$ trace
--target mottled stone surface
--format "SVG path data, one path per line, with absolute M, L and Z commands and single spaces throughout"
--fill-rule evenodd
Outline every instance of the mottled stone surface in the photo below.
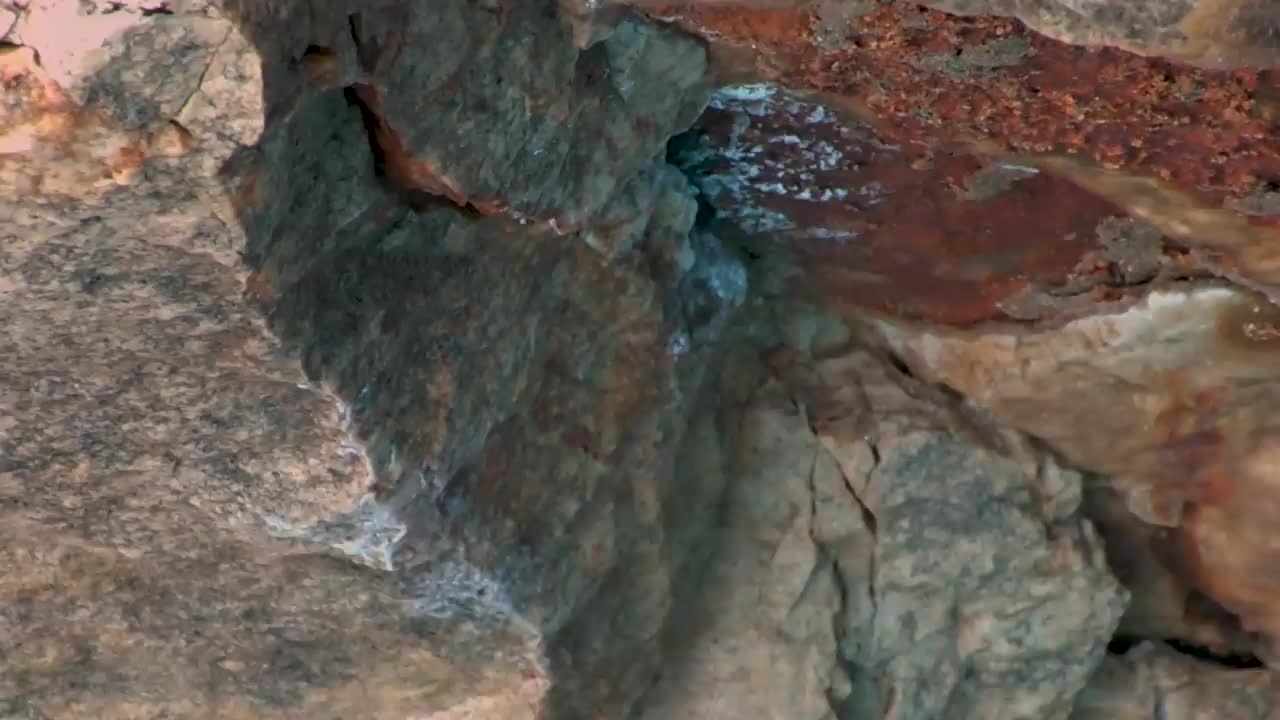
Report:
M 876 712 L 904 717 L 973 718 L 1067 717 L 1076 691 L 1083 687 L 1128 599 L 1107 568 L 1101 543 L 1079 513 L 1081 477 L 1029 452 L 1015 434 L 989 434 L 981 424 L 971 424 L 960 409 L 889 367 L 856 355 L 816 367 L 834 391 L 816 396 L 811 422 L 843 473 L 847 486 L 858 496 L 877 541 L 870 564 L 837 560 L 846 589 L 858 588 L 870 573 L 870 594 L 845 607 L 842 654 L 852 668 L 851 717 L 863 717 Z M 841 410 L 843 397 L 866 403 Z
M 1101 166 L 1162 178 L 1211 200 L 1255 194 L 1276 174 L 1280 157 L 1267 135 L 1275 125 L 1276 69 L 1251 66 L 1229 71 L 1192 68 L 1107 47 L 1091 48 L 1062 43 L 1032 32 L 1016 20 L 997 17 L 957 17 L 909 3 L 880 3 L 871 11 L 845 18 L 838 43 L 822 44 L 816 34 L 825 17 L 815 6 L 782 10 L 755 10 L 697 6 L 653 11 L 709 38 L 717 69 L 737 80 L 749 78 L 775 82 L 793 90 L 815 92 L 832 110 L 856 115 L 874 123 L 887 140 L 945 150 L 989 139 L 995 151 L 1017 155 L 1068 154 Z
M 1116 285 L 1086 279 L 1099 270 L 1093 248 L 1097 224 L 1109 218 L 1153 224 L 1165 237 L 1177 274 L 1190 270 L 1224 275 L 1276 298 L 1276 222 L 1272 183 L 1280 173 L 1275 141 L 1277 69 L 1254 65 L 1232 69 L 1199 69 L 1110 47 L 1070 45 L 1031 31 L 1014 18 L 958 17 L 910 3 L 819 3 L 729 8 L 720 4 L 663 5 L 649 12 L 707 38 L 718 77 L 747 88 L 777 87 L 773 107 L 759 97 L 729 97 L 707 118 L 711 155 L 727 160 L 747 194 L 727 203 L 752 214 L 744 228 L 787 232 L 795 245 L 862 236 L 864 251 L 825 244 L 806 270 L 822 292 L 866 306 L 870 297 L 902 314 L 959 323 L 992 318 L 994 305 L 1033 281 L 1084 274 L 1071 288 Z M 1016 300 L 1007 313 L 1021 320 L 1061 314 L 1064 303 L 1051 297 Z M 1007 182 L 1003 193 L 968 184 L 1004 167 L 1024 170 L 1024 182 Z M 822 146 L 839 150 L 842 168 L 803 159 Z M 905 250 L 880 250 L 898 228 L 908 237 Z M 929 282 L 913 283 L 905 269 L 932 265 Z M 1098 23 L 1119 21 L 1124 14 L 1090 5 Z M 1116 301 L 1116 293 L 1105 287 L 1088 301 Z M 954 254 L 965 256 L 959 266 L 931 259 Z M 888 273 L 895 282 L 872 289 Z M 911 291 L 894 298 L 895 288 L 910 285 Z M 750 167 L 762 169 L 758 176 L 743 177 Z M 939 237 L 956 237 L 955 248 Z
M 1119 630 L 1126 637 L 1172 639 L 1219 658 L 1272 654 L 1274 588 L 1271 579 L 1272 464 L 1273 308 L 1278 293 L 1275 225 L 1277 17 L 1267 3 L 1151 1 L 1130 3 L 984 2 L 642 3 L 652 15 L 705 37 L 723 87 L 675 155 L 703 192 L 723 233 L 743 235 L 754 257 L 789 268 L 779 284 L 855 324 L 870 311 L 914 373 L 970 397 L 976 407 L 1044 441 L 1068 462 L 1094 471 L 1085 511 L 1099 523 L 1113 569 L 1135 596 Z
M 534 636 L 521 628 L 497 623 L 444 621 L 423 616 L 388 577 L 335 558 L 220 529 L 175 502 L 164 503 L 135 492 L 133 503 L 118 503 L 124 516 L 129 504 L 152 503 L 144 515 L 172 515 L 188 520 L 185 529 L 168 533 L 152 528 L 170 547 L 149 544 L 129 553 L 21 518 L 21 512 L 7 509 L 0 524 L 0 629 L 4 671 L 0 679 L 0 714 L 7 718 L 104 718 L 225 717 L 229 718 L 470 717 L 533 718 L 549 686 Z M 138 469 L 130 478 L 135 484 L 163 481 L 165 474 Z M 100 472 L 85 477 L 102 485 L 121 484 L 118 478 Z
M 411 15 L 385 3 L 374 8 L 279 3 L 92 6 L 39 1 L 24 8 L 0 60 L 6 88 L 0 149 L 3 320 L 0 443 L 0 526 L 4 533 L 0 595 L 0 708 L 13 717 L 572 717 L 623 712 L 650 680 L 675 578 L 701 538 L 697 515 L 667 519 L 676 457 L 711 344 L 745 290 L 744 274 L 714 238 L 688 235 L 696 210 L 691 190 L 660 161 L 666 137 L 691 121 L 703 102 L 701 50 L 696 43 L 639 21 L 624 22 L 597 51 L 578 51 L 552 6 L 454 4 Z M 508 85 L 470 79 L 446 123 L 426 88 L 454 73 L 431 56 L 462 34 L 489 53 L 467 68 L 510 68 Z M 465 198 L 398 173 L 437 164 Z M 561 210 L 579 222 L 604 217 L 590 232 L 568 234 Z
M 704 49 L 694 40 L 633 20 L 623 21 L 595 46 L 576 49 L 554 3 L 540 2 L 482 4 L 453 2 L 434 5 L 431 12 L 411 12 L 407 6 L 366 10 L 353 16 L 352 29 L 367 99 L 375 98 L 387 132 L 404 148 L 403 183 L 440 193 L 485 211 L 502 208 L 526 217 L 555 221 L 560 231 L 578 230 L 602 210 L 623 184 L 663 152 L 668 136 L 691 123 L 704 105 L 707 81 Z M 412 62 L 400 61 L 397 55 L 403 46 L 422 48 Z
M 723 407 L 721 453 L 698 464 L 703 473 L 722 473 L 731 479 L 715 542 L 714 560 L 691 611 L 684 643 L 646 700 L 647 717 L 946 718 L 1067 717 L 1074 697 L 1102 658 L 1103 647 L 1126 605 L 1126 595 L 1109 573 L 1099 540 L 1080 516 L 1081 478 L 1037 455 L 1018 435 L 975 426 L 949 400 L 895 371 L 883 357 L 867 350 L 837 351 L 838 326 L 806 309 L 777 311 L 787 302 L 776 298 L 773 307 L 761 304 L 734 343 L 784 342 L 764 354 L 765 368 L 748 371 L 742 354 L 720 382 L 757 388 L 739 403 Z
M 352 195 L 362 173 L 372 187 L 373 165 L 336 163 L 352 139 L 312 132 L 326 117 L 359 113 L 336 92 L 301 104 L 277 133 L 265 140 L 248 176 L 263 195 L 242 211 L 252 239 L 247 250 L 259 299 L 270 310 L 271 324 L 298 352 L 310 378 L 348 399 L 350 416 L 378 478 L 377 492 L 394 511 L 404 537 L 394 537 L 403 584 L 432 613 L 474 612 L 515 613 L 546 634 L 557 673 L 556 711 L 572 718 L 594 706 L 623 708 L 644 685 L 659 657 L 651 646 L 666 620 L 675 567 L 695 546 L 669 543 L 668 497 L 689 482 L 672 467 L 706 360 L 707 344 L 746 289 L 743 269 L 710 238 L 687 238 L 695 207 L 686 187 L 670 188 L 643 211 L 650 219 L 634 252 L 611 263 L 579 237 L 500 215 L 478 218 L 444 202 L 425 202 L 416 212 L 387 194 Z M 322 542 L 373 543 L 379 539 L 341 521 L 335 526 L 289 530 Z M 302 232 L 284 208 L 308 208 L 316 229 Z M 321 180 L 313 185 L 269 176 L 276 169 Z M 322 227 L 344 228 L 317 242 Z M 350 220 L 324 221 L 338 211 Z M 362 132 L 356 121 L 345 132 Z

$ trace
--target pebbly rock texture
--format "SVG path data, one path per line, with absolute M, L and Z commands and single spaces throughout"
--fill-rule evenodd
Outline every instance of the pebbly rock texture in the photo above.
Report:
M 727 82 L 754 87 L 763 82 L 811 110 L 793 116 L 782 101 L 757 113 L 737 139 L 721 114 L 706 118 L 714 155 L 745 139 L 760 147 L 792 137 L 800 150 L 834 143 L 851 162 L 818 176 L 811 198 L 789 190 L 764 208 L 787 215 L 798 234 L 836 231 L 835 239 L 903 223 L 912 237 L 910 248 L 957 255 L 971 267 L 942 265 L 938 294 L 953 286 L 946 304 L 975 302 L 965 282 L 981 284 L 985 302 L 1023 286 L 1022 273 L 1034 281 L 1072 274 L 1096 232 L 1071 226 L 1112 217 L 1153 225 L 1162 234 L 1164 248 L 1198 271 L 1219 274 L 1279 298 L 1272 254 L 1277 235 L 1273 180 L 1280 175 L 1280 157 L 1272 140 L 1277 127 L 1277 69 L 1264 63 L 1231 69 L 1195 68 L 1114 48 L 1072 45 L 1037 34 L 1010 17 L 959 17 L 911 3 L 827 3 L 730 9 L 716 3 L 652 7 L 652 15 L 703 36 L 710 45 L 715 71 Z M 1012 169 L 1036 179 L 1008 185 L 1015 197 L 1002 200 L 968 189 L 969 177 Z M 833 263 L 818 257 L 805 264 L 807 272 L 824 283 L 850 284 L 823 276 L 861 272 L 860 262 L 841 256 Z M 961 242 L 959 250 L 937 249 L 932 227 L 968 236 L 983 224 L 997 227 Z M 876 252 L 879 265 L 916 266 L 910 253 Z M 1076 187 L 1056 190 L 1064 204 L 1028 198 L 1052 184 Z M 804 163 L 781 147 L 768 151 L 779 167 Z M 1003 261 L 986 284 L 986 254 Z M 769 194 L 776 180 L 766 170 L 756 189 Z M 1264 31 L 1257 39 L 1273 52 L 1280 44 Z M 868 216 L 865 207 L 887 193 L 889 201 Z M 1019 5 L 1019 12 L 1059 5 L 1048 2 Z M 1134 10 L 1164 5 L 1155 1 L 1123 5 Z M 942 186 L 985 207 L 958 202 Z M 1125 13 L 1106 14 L 1102 4 L 1089 6 L 1112 21 Z M 1037 232 L 1051 234 L 1052 246 L 1033 240 Z M 969 308 L 959 318 L 984 319 Z

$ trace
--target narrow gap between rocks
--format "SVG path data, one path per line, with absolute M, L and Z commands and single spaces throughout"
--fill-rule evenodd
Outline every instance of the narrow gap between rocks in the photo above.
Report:
M 1130 637 L 1116 637 L 1106 645 L 1108 654 L 1123 657 L 1143 642 L 1159 642 L 1181 654 L 1228 669 L 1237 670 L 1251 670 L 1265 667 L 1264 663 L 1254 654 L 1237 654 L 1216 652 L 1208 648 L 1178 639 L 1162 639 L 1158 640 Z
M 376 176 L 385 179 L 387 174 L 386 163 L 386 153 L 378 139 L 378 133 L 380 120 L 364 100 L 360 96 L 358 87 L 353 85 L 343 88 L 343 95 L 348 104 L 356 108 L 360 113 L 367 138 Z
M 473 219 L 486 215 L 476 205 L 442 188 L 437 191 L 425 189 L 412 181 L 409 166 L 412 161 L 400 146 L 394 130 L 387 126 L 386 122 L 372 106 L 377 93 L 370 85 L 354 84 L 342 88 L 344 100 L 359 111 L 366 136 L 375 175 L 389 188 L 400 195 L 408 207 L 420 212 L 443 206 L 453 206 Z

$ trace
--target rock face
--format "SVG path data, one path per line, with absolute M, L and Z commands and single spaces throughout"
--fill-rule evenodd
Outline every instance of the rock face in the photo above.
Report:
M 804 271 L 797 291 L 821 302 L 964 325 L 999 319 L 1059 319 L 1094 310 L 1099 300 L 1122 303 L 1138 285 L 1199 272 L 1183 255 L 1165 251 L 1159 229 L 1128 217 L 1122 208 L 1064 178 L 1030 165 L 953 152 L 929 158 L 915 150 L 887 142 L 868 124 L 840 117 L 820 101 L 768 84 L 733 85 L 717 92 L 695 131 L 687 136 L 677 156 L 724 222 L 771 248 L 782 244 Z
M 1269 535 L 1275 445 L 1267 410 L 1275 389 L 1270 329 L 1276 312 L 1263 300 L 1226 288 L 1151 294 L 1143 304 L 1121 313 L 1077 320 L 1054 332 L 954 337 L 889 330 L 905 358 L 925 376 L 944 380 L 1005 421 L 1045 439 L 1071 461 L 1109 476 L 1129 511 L 1149 524 L 1170 529 L 1163 540 L 1175 571 L 1239 617 L 1245 630 L 1261 634 L 1264 652 L 1279 632 L 1269 600 L 1273 595 Z M 1121 391 L 1127 402 L 1117 408 L 1114 398 Z
M 0 1 L 0 612 L 0 717 L 9 718 L 908 718 L 1266 717 L 1275 700 L 1264 669 L 1226 670 L 1184 653 L 1274 658 L 1269 408 L 1276 154 L 1271 11 L 1246 2 L 1136 3 L 1120 11 L 1068 2 L 931 3 L 957 15 L 893 2 L 594 3 L 577 0 L 441 0 L 436 3 L 201 0 Z M 1206 69 L 1070 43 L 1107 45 L 1201 63 Z M 1105 652 L 1115 633 L 1140 644 L 1125 654 Z
M 1127 601 L 1108 571 L 1101 543 L 1079 514 L 1081 478 L 1039 457 L 1017 437 L 969 427 L 955 406 L 865 351 L 812 362 L 791 346 L 775 352 L 774 375 L 754 394 L 729 442 L 742 450 L 727 467 L 735 479 L 728 494 L 716 566 L 700 608 L 700 639 L 687 654 L 688 670 L 666 677 L 650 700 L 648 717 L 754 717 L 1067 718 Z
M 17 716 L 476 717 L 585 716 L 593 705 L 622 713 L 649 681 L 673 583 L 700 540 L 698 504 L 674 526 L 665 509 L 680 475 L 672 468 L 712 342 L 745 289 L 744 270 L 709 237 L 690 237 L 696 205 L 684 179 L 660 161 L 667 137 L 692 122 L 706 96 L 701 47 L 687 38 L 631 20 L 590 52 L 573 49 L 568 28 L 546 7 L 481 7 L 460 1 L 423 14 L 281 5 L 79 8 L 68 2 L 24 6 L 5 61 L 4 248 L 4 523 L 4 710 Z M 426 55 L 470 38 L 487 59 L 453 69 Z M 441 116 L 425 87 L 452 85 L 455 118 Z M 49 30 L 62 22 L 85 28 L 78 47 Z M 503 83 L 466 77 L 501 65 L 512 71 Z
M 1279 118 L 1274 98 L 1280 77 L 1272 66 L 1218 70 L 1193 68 L 1114 49 L 1069 45 L 1031 32 L 1017 20 L 1001 17 L 957 17 L 906 3 L 820 3 L 785 9 L 736 10 L 717 5 L 660 8 L 654 13 L 708 39 L 717 72 L 734 82 L 753 81 L 704 120 L 708 155 L 742 167 L 734 153 L 747 146 L 767 149 L 768 159 L 744 157 L 763 172 L 746 179 L 746 205 L 770 212 L 770 227 L 805 237 L 806 274 L 862 309 L 867 295 L 893 299 L 895 312 L 952 322 L 989 320 L 990 306 L 1032 286 L 1065 284 L 1060 295 L 1120 284 L 1108 277 L 1089 279 L 1112 264 L 1097 252 L 1106 221 L 1150 225 L 1164 237 L 1162 253 L 1148 251 L 1148 262 L 1222 275 L 1277 297 L 1273 248 L 1278 212 L 1271 180 L 1280 176 L 1280 156 L 1271 138 Z M 893 297 L 894 289 L 869 288 L 888 276 L 905 289 L 925 255 L 936 276 Z M 816 166 L 809 195 L 788 188 L 783 171 Z M 1053 300 L 1019 298 L 1018 307 L 999 316 L 1043 315 Z M 871 241 L 856 248 L 810 247 L 815 239 L 848 239 L 855 234 Z M 900 226 L 907 241 L 902 252 L 880 250 L 886 240 Z M 821 148 L 830 163 L 806 161 L 803 156 Z M 1089 301 L 1113 300 L 1103 291 Z M 769 92 L 774 104 L 757 102 Z M 1041 192 L 1062 202 L 1037 199 Z M 1164 5 L 1153 1 L 1124 7 Z

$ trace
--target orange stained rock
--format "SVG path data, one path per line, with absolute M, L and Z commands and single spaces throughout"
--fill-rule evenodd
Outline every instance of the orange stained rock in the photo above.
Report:
M 1189 507 L 1180 530 L 1192 572 L 1203 592 L 1237 615 L 1246 630 L 1265 634 L 1272 644 L 1280 639 L 1280 563 L 1280 549 L 1275 542 L 1280 506 L 1280 490 L 1275 481 L 1261 476 L 1275 474 L 1277 449 L 1274 437 L 1260 450 L 1255 450 L 1255 457 L 1236 473 L 1215 479 L 1213 483 L 1228 490 L 1224 497 Z
M 949 386 L 1005 423 L 1040 438 L 1073 465 L 1105 475 L 1123 504 L 1123 518 L 1146 529 L 1133 535 L 1157 540 L 1176 579 L 1236 616 L 1244 630 L 1280 640 L 1280 425 L 1274 411 L 1280 401 L 1280 309 L 1258 296 L 1219 286 L 1158 293 L 1123 312 L 1076 319 L 1061 328 L 1011 328 L 962 331 L 875 319 L 894 348 L 921 378 Z M 1170 605 L 1149 601 L 1142 608 L 1153 612 L 1150 623 L 1169 623 Z
M 1280 69 L 1220 71 L 1192 68 L 1115 49 L 1071 46 L 1028 31 L 1020 22 L 1008 18 L 956 17 L 904 3 L 891 3 L 849 21 L 843 42 L 826 52 L 806 29 L 819 21 L 811 6 L 793 10 L 668 6 L 654 11 L 655 15 L 678 18 L 683 27 L 702 34 L 715 47 L 750 47 L 755 76 L 797 89 L 828 92 L 874 114 L 880 135 L 901 143 L 994 140 L 1010 152 L 1074 154 L 1100 165 L 1165 179 L 1182 190 L 1202 192 L 1213 201 L 1249 196 L 1280 177 Z
M 371 85 L 359 84 L 352 87 L 366 114 L 365 121 L 369 126 L 388 180 L 402 189 L 421 191 L 446 198 L 460 206 L 467 206 L 468 198 L 455 181 L 442 172 L 428 159 L 415 158 L 400 137 L 398 132 L 386 121 L 378 90 Z
M 1232 613 L 1246 632 L 1262 634 L 1270 644 L 1280 641 L 1280 544 L 1276 540 L 1280 525 L 1280 426 L 1275 426 L 1266 404 L 1251 406 L 1241 396 L 1248 388 L 1193 390 L 1185 375 L 1170 375 L 1172 404 L 1150 424 L 1152 451 L 1145 457 L 1137 458 L 1127 478 L 1119 480 L 1126 485 L 1149 483 L 1153 508 L 1177 508 L 1170 549 L 1178 572 L 1186 577 L 1193 588 Z
M 43 70 L 33 49 L 28 47 L 0 47 L 0 156 L 30 151 L 39 142 L 62 139 L 69 133 L 94 118 L 83 112 Z
M 762 86 L 746 86 L 719 94 L 699 125 L 704 134 L 695 168 L 714 204 L 741 229 L 784 244 L 795 253 L 804 272 L 797 281 L 799 291 L 834 304 L 956 324 L 970 324 L 1006 316 L 999 303 L 1030 286 L 1053 286 L 1084 277 L 1095 283 L 1109 276 L 1109 264 L 1097 257 L 1099 224 L 1126 216 L 1119 207 L 1065 179 L 1038 170 L 959 152 L 932 152 L 884 143 L 870 128 L 837 117 L 822 105 Z
M 1114 206 L 1055 177 L 1040 175 L 1018 181 L 1001 194 L 976 201 L 960 197 L 942 179 L 960 181 L 962 169 L 976 171 L 980 163 L 973 157 L 950 158 L 929 170 L 913 171 L 900 179 L 883 203 L 866 212 L 867 233 L 854 242 L 834 243 L 811 239 L 797 241 L 809 264 L 809 279 L 823 295 L 861 306 L 955 324 L 966 324 L 1003 317 L 999 303 L 1033 283 L 1055 285 L 1069 280 L 1084 257 L 1097 246 L 1096 226 L 1106 218 L 1122 215 Z
M 1204 387 L 1196 385 L 1196 372 L 1184 370 L 1166 374 L 1169 404 L 1154 416 L 1149 428 L 1152 451 L 1131 466 L 1127 483 L 1149 483 L 1153 507 L 1176 507 L 1180 519 L 1174 535 L 1179 567 L 1188 574 L 1194 587 L 1238 617 L 1245 631 L 1264 634 L 1270 642 L 1280 641 L 1280 544 L 1276 540 L 1280 525 L 1280 428 L 1271 417 L 1271 406 L 1245 383 Z M 1277 339 L 1265 331 L 1280 311 L 1257 300 L 1229 306 L 1218 319 L 1215 343 L 1205 353 L 1219 362 L 1259 359 L 1270 364 L 1276 360 L 1261 357 L 1274 349 Z
M 1179 531 L 1187 563 L 1199 589 L 1239 617 L 1245 630 L 1264 633 L 1273 642 L 1280 639 L 1280 543 L 1275 541 L 1280 524 L 1280 427 L 1275 426 L 1266 405 L 1254 406 L 1222 387 L 1194 392 L 1187 402 L 1159 414 L 1153 427 L 1167 437 L 1157 447 L 1151 480 L 1165 497 L 1186 503 Z M 1236 356 L 1275 348 L 1277 339 L 1265 331 L 1279 311 L 1261 309 L 1263 303 L 1251 302 L 1229 308 L 1218 321 L 1217 345 Z M 1187 394 L 1189 383 L 1186 375 L 1174 378 L 1174 396 Z M 1235 387 L 1236 394 L 1249 391 Z

